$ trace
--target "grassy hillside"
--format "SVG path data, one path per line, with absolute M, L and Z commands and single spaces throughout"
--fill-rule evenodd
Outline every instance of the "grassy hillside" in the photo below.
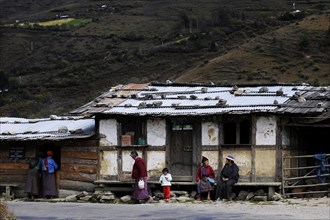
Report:
M 69 1 L 35 0 L 18 1 L 0 0 L 0 65 L 0 108 L 1 116 L 45 117 L 51 114 L 63 114 L 89 101 L 115 84 L 160 81 L 170 79 L 185 82 L 195 81 L 200 82 L 212 81 L 221 84 L 232 84 L 242 82 L 286 82 L 305 81 L 311 83 L 329 84 L 329 17 L 327 13 L 330 5 L 326 2 L 296 1 L 296 8 L 304 12 L 305 20 L 282 15 L 292 10 L 292 1 L 282 0 L 275 1 L 261 0 L 187 0 L 142 0 L 138 1 L 124 0 L 114 0 L 110 1 L 92 0 Z M 20 24 L 39 24 L 53 20 L 64 15 L 76 20 L 89 20 L 87 24 L 65 25 L 25 25 L 23 29 Z

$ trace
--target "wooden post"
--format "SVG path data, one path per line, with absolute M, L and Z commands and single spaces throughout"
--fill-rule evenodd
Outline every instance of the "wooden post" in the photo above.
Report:
M 11 195 L 10 191 L 11 193 L 11 188 L 8 184 L 6 187 L 6 190 L 5 195 L 6 199 L 10 200 Z
M 255 162 L 256 152 L 255 146 L 256 148 L 256 126 L 257 120 L 255 115 L 252 115 L 252 124 L 251 122 L 252 129 L 251 146 L 251 182 L 256 182 L 256 166 Z
M 221 171 L 224 164 L 223 161 L 223 153 L 222 146 L 224 143 L 224 139 L 223 124 L 221 119 L 220 118 L 219 125 L 219 130 L 218 128 L 219 135 L 218 133 L 219 141 L 219 150 L 218 148 L 219 159 L 218 168 L 219 172 Z
M 194 178 L 197 172 L 197 167 L 201 157 L 201 147 L 202 149 L 201 142 L 201 121 L 197 122 L 196 121 L 193 125 L 193 153 L 192 177 L 193 183 L 195 180 L 195 178 Z
M 282 126 L 279 119 L 277 120 L 276 133 L 276 164 L 275 177 L 275 181 L 277 182 L 282 180 L 281 174 L 282 170 Z

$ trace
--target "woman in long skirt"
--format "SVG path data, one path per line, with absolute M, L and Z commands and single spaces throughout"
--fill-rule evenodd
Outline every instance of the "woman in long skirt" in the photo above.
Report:
M 48 157 L 42 161 L 43 173 L 43 196 L 47 198 L 56 197 L 58 196 L 58 192 L 56 184 L 55 170 L 58 169 L 58 166 L 54 160 L 52 159 L 53 153 L 52 151 L 47 151 L 47 155 Z

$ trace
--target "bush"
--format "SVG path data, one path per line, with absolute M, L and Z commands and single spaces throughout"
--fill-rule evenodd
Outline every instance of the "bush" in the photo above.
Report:
M 0 219 L 3 220 L 1 219 L 6 220 L 15 220 L 16 218 L 8 209 L 6 204 L 2 202 L 0 202 Z

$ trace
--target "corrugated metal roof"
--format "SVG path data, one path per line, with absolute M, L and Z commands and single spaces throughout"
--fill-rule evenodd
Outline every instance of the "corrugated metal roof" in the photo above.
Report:
M 313 87 L 309 86 L 299 91 L 296 91 L 290 99 L 286 101 L 284 105 L 278 109 L 277 108 L 277 113 L 290 114 L 321 114 L 329 111 L 330 107 L 330 87 Z
M 95 132 L 95 119 L 87 119 L 75 117 L 58 117 L 51 119 L 52 118 L 32 119 L 18 118 L 4 117 L 0 117 L 0 140 L 54 140 L 69 139 L 84 138 L 91 137 Z
M 155 115 L 159 116 L 182 115 L 199 115 L 222 114 L 238 114 L 254 112 L 277 112 L 280 108 L 286 114 L 292 107 L 298 113 L 306 114 L 327 111 L 326 107 L 322 109 L 319 108 L 320 104 L 316 103 L 311 104 L 306 112 L 307 107 L 303 103 L 298 104 L 294 100 L 297 94 L 306 94 L 306 99 L 311 99 L 316 94 L 308 94 L 312 90 L 320 90 L 329 92 L 329 88 L 315 87 L 306 87 L 306 85 L 258 85 L 250 86 L 246 85 L 237 87 L 228 87 L 212 85 L 188 84 L 155 84 L 130 84 L 126 86 L 122 86 L 114 87 L 108 92 L 82 107 L 71 112 L 74 114 L 81 113 L 96 114 L 94 113 L 129 115 Z M 106 104 L 96 106 L 96 99 L 102 100 L 106 100 Z M 115 100 L 120 98 L 120 102 Z M 327 102 L 329 105 L 329 98 Z

